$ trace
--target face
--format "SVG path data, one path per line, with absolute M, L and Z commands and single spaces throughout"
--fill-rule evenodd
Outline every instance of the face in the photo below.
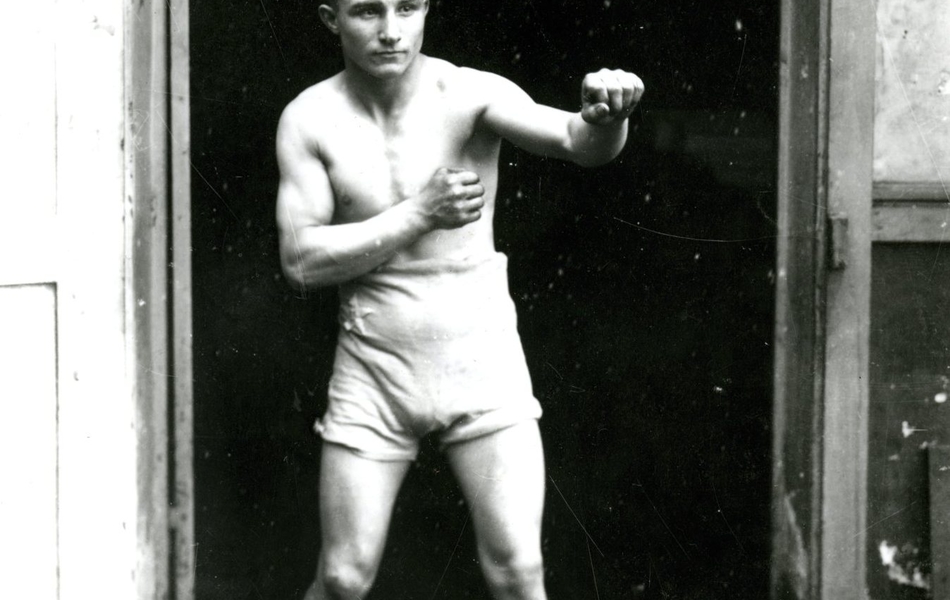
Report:
M 428 0 L 338 0 L 331 5 L 320 5 L 319 10 L 321 19 L 333 33 L 339 35 L 344 56 L 348 67 L 355 67 L 375 77 L 386 78 L 402 75 L 420 52 L 422 44 L 424 27 L 428 6 Z

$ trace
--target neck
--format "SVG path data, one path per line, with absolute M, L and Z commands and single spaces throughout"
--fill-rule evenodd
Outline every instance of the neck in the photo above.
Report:
M 402 74 L 391 78 L 381 78 L 373 76 L 349 61 L 345 60 L 344 80 L 348 88 L 356 99 L 374 116 L 387 116 L 400 111 L 408 104 L 418 87 L 421 77 L 423 64 L 426 58 L 420 53 L 410 64 Z

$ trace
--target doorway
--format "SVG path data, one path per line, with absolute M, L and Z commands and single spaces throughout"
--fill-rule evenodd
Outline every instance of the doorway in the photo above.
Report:
M 506 75 L 542 103 L 574 108 L 582 75 L 603 66 L 621 66 L 641 74 L 648 87 L 625 152 L 612 164 L 592 172 L 504 147 L 496 223 L 498 247 L 510 256 L 510 281 L 535 390 L 546 412 L 542 424 L 549 474 L 544 536 L 550 598 L 665 596 L 681 598 L 767 597 L 769 587 L 774 293 L 779 4 L 745 0 L 649 2 L 431 2 L 425 51 L 453 62 Z M 280 110 L 301 90 L 341 69 L 339 51 L 309 2 L 233 0 L 191 6 L 192 238 L 193 249 L 195 530 L 198 600 L 300 597 L 312 577 L 318 548 L 316 485 L 319 444 L 310 427 L 323 407 L 335 335 L 336 294 L 322 291 L 299 297 L 280 276 L 273 208 L 277 179 L 273 139 Z M 439 454 L 427 447 L 404 486 L 374 598 L 486 598 L 460 495 Z

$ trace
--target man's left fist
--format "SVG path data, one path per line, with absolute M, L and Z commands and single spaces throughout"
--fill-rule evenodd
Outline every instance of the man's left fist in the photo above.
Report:
M 632 73 L 621 70 L 600 69 L 600 71 L 586 75 L 582 83 L 582 105 L 581 116 L 586 122 L 596 125 L 608 124 L 627 119 L 640 100 L 645 88 L 641 79 Z

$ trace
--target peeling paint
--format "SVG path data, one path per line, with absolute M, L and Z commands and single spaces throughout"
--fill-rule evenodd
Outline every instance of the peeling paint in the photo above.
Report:
M 950 96 L 950 71 L 943 71 L 941 74 L 941 79 L 936 91 L 938 95 Z
M 926 590 L 930 589 L 929 578 L 923 573 L 913 557 L 916 552 L 916 548 L 910 548 L 910 552 L 903 552 L 896 546 L 889 544 L 887 540 L 882 540 L 879 545 L 879 551 L 882 565 L 887 568 L 887 575 L 890 580 L 898 584 Z
M 103 24 L 99 22 L 98 17 L 93 16 L 92 21 L 93 30 L 100 30 L 106 32 L 110 36 L 115 36 L 116 29 L 115 26 L 107 24 Z

